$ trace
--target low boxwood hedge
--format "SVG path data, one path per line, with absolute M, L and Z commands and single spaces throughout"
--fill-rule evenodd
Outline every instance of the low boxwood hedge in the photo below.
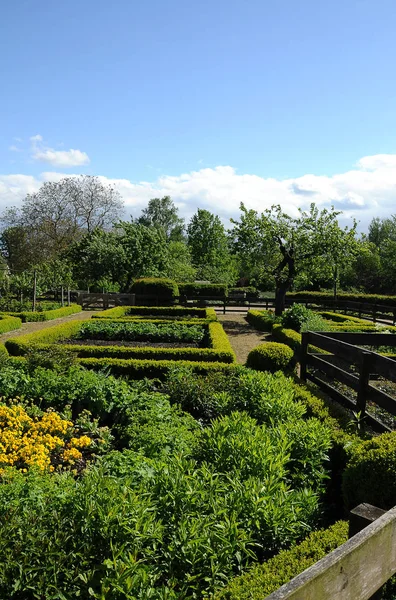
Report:
M 290 549 L 282 551 L 277 555 L 262 564 L 254 566 L 242 575 L 234 579 L 222 590 L 215 594 L 213 600 L 261 600 L 295 577 L 347 541 L 348 537 L 348 523 L 344 521 L 339 521 L 327 529 L 323 529 L 312 533 L 303 541 Z
M 82 311 L 82 307 L 77 304 L 72 304 L 68 306 L 52 310 L 43 311 L 39 312 L 20 312 L 6 313 L 18 318 L 23 322 L 41 322 L 51 320 L 68 316 Z
M 354 293 L 340 292 L 337 296 L 338 300 L 343 301 L 360 302 L 364 303 L 384 305 L 396 308 L 396 296 L 371 294 L 358 294 Z M 299 300 L 300 299 L 309 299 L 310 302 L 320 304 L 324 302 L 331 304 L 334 300 L 333 293 L 323 292 L 300 291 L 298 292 L 292 292 L 287 294 L 287 299 Z
M 77 361 L 86 368 L 96 370 L 102 370 L 104 369 L 113 375 L 127 377 L 131 379 L 157 378 L 162 380 L 167 378 L 169 372 L 176 367 L 188 367 L 197 373 L 207 374 L 212 371 L 221 371 L 228 373 L 239 366 L 234 363 L 214 362 L 180 361 L 168 360 L 128 360 L 108 358 L 82 358 Z
M 22 323 L 22 320 L 18 317 L 11 316 L 7 314 L 0 314 L 0 334 L 15 330 L 20 328 Z
M 351 322 L 358 323 L 364 325 L 370 324 L 370 321 L 365 320 L 361 318 L 345 314 L 337 313 L 329 311 L 319 311 L 318 314 L 327 320 L 333 321 L 338 323 Z
M 275 372 L 280 370 L 282 371 L 291 369 L 294 362 L 294 352 L 290 347 L 284 344 L 275 342 L 267 342 L 258 346 L 249 352 L 246 364 L 247 367 L 257 370 Z
M 272 328 L 272 335 L 275 340 L 281 343 L 288 345 L 292 349 L 294 353 L 296 358 L 299 358 L 301 350 L 301 333 L 296 332 L 292 329 L 288 329 L 284 328 L 281 324 L 275 323 Z
M 247 322 L 258 330 L 262 331 L 271 332 L 274 321 L 274 313 L 266 310 L 252 310 L 254 309 L 248 311 L 246 318 Z
M 372 504 L 387 511 L 396 504 L 396 432 L 381 435 L 353 446 L 348 464 L 343 476 L 343 495 L 346 508 L 351 509 L 363 502 Z
M 84 322 L 80 321 L 71 321 L 57 326 L 7 340 L 6 345 L 8 352 L 13 356 L 24 356 L 31 345 L 44 349 L 54 343 L 81 358 L 103 358 L 110 357 L 131 360 L 135 359 L 168 360 L 193 360 L 197 361 L 201 360 L 207 362 L 211 361 L 227 363 L 234 363 L 236 358 L 227 336 L 219 322 L 206 323 L 209 348 L 172 348 L 150 347 L 106 346 L 100 346 L 84 344 L 84 339 L 77 345 L 67 344 L 63 345 L 59 342 L 74 336 L 78 333 Z
M 106 310 L 100 313 L 93 315 L 93 318 L 114 319 L 130 317 L 151 317 L 155 318 L 168 317 L 174 317 L 195 318 L 217 321 L 217 317 L 214 309 L 210 308 L 200 308 L 173 306 L 175 307 L 159 307 L 137 306 L 123 306 Z

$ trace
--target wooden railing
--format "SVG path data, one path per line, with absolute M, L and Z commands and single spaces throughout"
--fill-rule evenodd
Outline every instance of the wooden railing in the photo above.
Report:
M 396 399 L 370 384 L 370 378 L 381 376 L 396 383 L 396 361 L 391 358 L 367 350 L 358 346 L 369 346 L 373 347 L 384 346 L 396 347 L 396 336 L 388 333 L 362 333 L 328 332 L 324 333 L 304 332 L 302 336 L 300 371 L 300 378 L 304 381 L 308 379 L 312 381 L 333 398 L 348 408 L 359 413 L 359 418 L 363 419 L 378 431 L 388 431 L 388 427 L 373 415 L 367 413 L 366 409 L 368 400 L 373 402 L 393 415 L 396 415 Z M 329 382 L 334 380 L 350 388 L 356 392 L 356 402 L 337 389 Z M 327 381 L 323 380 L 323 373 Z
M 376 593 L 396 572 L 396 508 L 393 508 L 375 520 L 361 531 L 352 537 L 344 544 L 270 595 L 265 600 L 368 600 L 376 597 Z

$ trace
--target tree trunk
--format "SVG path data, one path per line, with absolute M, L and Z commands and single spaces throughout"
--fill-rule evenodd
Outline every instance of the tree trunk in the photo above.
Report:
M 289 290 L 291 286 L 291 282 L 285 281 L 287 282 L 282 282 L 276 286 L 275 301 L 275 316 L 281 316 L 285 308 L 285 300 L 286 294 Z

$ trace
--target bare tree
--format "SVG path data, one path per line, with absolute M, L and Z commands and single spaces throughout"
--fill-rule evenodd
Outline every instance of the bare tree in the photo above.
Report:
M 28 243 L 30 254 L 34 263 L 50 260 L 56 257 L 72 243 L 78 240 L 86 232 L 91 233 L 95 228 L 108 229 L 121 217 L 123 205 L 119 192 L 111 185 L 103 185 L 98 177 L 83 175 L 75 177 L 67 177 L 57 182 L 45 182 L 37 193 L 27 195 L 22 204 L 21 208 L 12 207 L 3 214 L 0 219 L 3 231 L 3 245 L 6 241 L 8 246 L 15 237 L 7 235 L 7 230 L 20 231 L 19 238 L 23 231 L 24 244 Z M 7 247 L 7 253 L 11 255 L 12 249 Z

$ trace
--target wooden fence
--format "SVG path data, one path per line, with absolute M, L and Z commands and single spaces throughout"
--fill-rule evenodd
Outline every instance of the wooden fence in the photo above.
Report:
M 333 398 L 348 408 L 359 413 L 361 417 L 374 428 L 379 431 L 386 431 L 390 429 L 375 417 L 367 413 L 366 408 L 368 400 L 373 402 L 393 415 L 396 415 L 396 399 L 370 384 L 370 378 L 381 376 L 396 383 L 396 361 L 387 357 L 360 347 L 365 346 L 377 347 L 382 346 L 396 347 L 396 336 L 388 333 L 363 333 L 329 332 L 324 333 L 304 332 L 302 338 L 300 377 L 303 381 L 308 379 L 316 384 Z M 356 392 L 356 402 L 323 379 L 323 373 L 328 380 L 334 380 L 350 388 Z
M 396 572 L 396 507 L 384 514 L 351 538 L 344 544 L 267 597 L 267 600 L 368 600 L 373 597 L 377 598 L 376 593 Z

